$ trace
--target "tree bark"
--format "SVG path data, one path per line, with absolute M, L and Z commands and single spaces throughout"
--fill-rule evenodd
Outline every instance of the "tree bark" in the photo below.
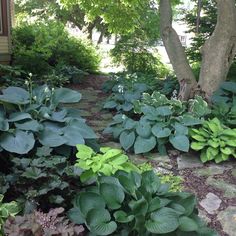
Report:
M 160 14 L 160 23 L 161 37 L 168 55 L 171 63 L 178 79 L 180 86 L 179 99 L 183 100 L 187 100 L 191 96 L 194 89 L 197 84 L 195 77 L 187 59 L 184 48 L 181 43 L 178 35 L 172 26 L 172 15 L 171 0 L 160 0 L 160 4 L 159 8 Z
M 235 0 L 216 0 L 218 9 L 217 22 L 215 29 L 212 35 L 205 43 L 201 50 L 202 56 L 202 62 L 199 81 L 198 85 L 204 93 L 206 98 L 209 100 L 214 91 L 216 91 L 219 87 L 221 82 L 225 81 L 230 67 L 232 63 L 236 53 L 236 15 Z

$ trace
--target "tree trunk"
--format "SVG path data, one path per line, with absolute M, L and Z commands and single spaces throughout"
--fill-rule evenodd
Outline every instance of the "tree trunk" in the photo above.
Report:
M 194 89 L 197 84 L 193 73 L 186 56 L 185 51 L 176 32 L 172 26 L 172 17 L 171 0 L 160 0 L 160 5 L 159 9 L 160 13 L 160 25 L 161 35 L 163 42 L 171 63 L 175 72 L 177 77 L 180 84 L 180 88 L 179 99 L 183 100 L 187 100 L 191 96 Z
M 206 98 L 209 99 L 214 91 L 216 91 L 219 87 L 221 82 L 226 80 L 227 75 L 236 53 L 236 15 L 235 0 L 217 0 L 217 6 L 218 10 L 217 23 L 215 29 L 212 35 L 205 43 L 201 50 L 202 56 L 202 64 L 200 73 L 200 77 L 198 85 L 204 93 Z
M 199 34 L 200 21 L 201 13 L 202 4 L 202 0 L 198 0 L 197 13 L 196 29 L 196 34 Z

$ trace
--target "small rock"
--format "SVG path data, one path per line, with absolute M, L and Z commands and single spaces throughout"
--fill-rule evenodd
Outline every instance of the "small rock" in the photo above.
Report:
M 219 208 L 221 204 L 222 200 L 216 195 L 212 193 L 208 193 L 206 196 L 206 198 L 201 201 L 200 204 L 209 214 L 215 214 L 216 212 Z
M 213 165 L 210 166 L 203 169 L 199 169 L 193 172 L 198 176 L 212 176 L 220 174 L 224 174 L 222 173 L 227 169 L 223 166 Z
M 231 171 L 231 173 L 235 178 L 236 176 L 236 169 L 235 169 Z
M 218 214 L 217 218 L 220 222 L 222 226 L 224 232 L 231 236 L 232 236 L 236 235 L 236 207 L 232 206 L 230 206 L 223 211 Z
M 180 170 L 189 168 L 193 168 L 202 167 L 203 165 L 203 164 L 198 157 L 190 155 L 191 154 L 185 153 L 187 154 L 182 154 L 181 156 L 177 158 L 178 168 Z
M 203 211 L 199 209 L 198 212 L 198 216 L 207 224 L 211 222 L 211 219 L 208 217 L 207 216 L 204 211 Z
M 144 156 L 148 159 L 152 159 L 150 160 L 154 161 L 158 163 L 161 162 L 161 163 L 165 162 L 163 163 L 169 163 L 170 161 L 170 159 L 168 155 L 161 155 L 158 153 L 145 153 Z
M 229 198 L 236 198 L 236 185 L 228 183 L 223 180 L 217 179 L 216 181 L 216 179 L 212 177 L 208 177 L 206 183 L 220 190 L 224 193 L 224 197 Z
M 157 167 L 153 168 L 155 173 L 168 174 L 172 174 L 172 171 L 166 169 L 161 167 Z

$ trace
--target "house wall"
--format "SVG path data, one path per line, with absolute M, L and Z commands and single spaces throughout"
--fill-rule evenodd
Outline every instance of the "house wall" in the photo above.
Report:
M 12 23 L 12 17 L 11 19 L 13 12 L 13 0 L 2 0 L 2 11 L 4 19 L 3 24 L 4 22 L 4 31 L 2 35 L 0 35 L 0 63 L 3 64 L 7 64 L 10 62 L 11 58 L 11 42 L 10 31 Z

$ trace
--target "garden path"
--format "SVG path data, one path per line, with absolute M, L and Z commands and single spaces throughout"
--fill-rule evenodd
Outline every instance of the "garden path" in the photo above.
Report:
M 186 191 L 190 191 L 196 194 L 199 202 L 199 213 L 204 220 L 208 223 L 210 227 L 215 228 L 220 236 L 236 236 L 236 161 L 231 161 L 217 165 L 213 163 L 205 164 L 203 165 L 196 154 L 192 153 L 182 154 L 177 151 L 170 150 L 167 156 L 161 156 L 157 153 L 153 153 L 146 155 L 138 155 L 130 154 L 129 158 L 138 163 L 150 162 L 157 171 L 165 173 L 171 173 L 182 176 L 184 180 L 183 186 Z M 81 110 L 81 116 L 87 119 L 87 123 L 95 130 L 99 138 L 99 142 L 104 146 L 120 147 L 119 143 L 111 141 L 112 137 L 102 134 L 102 132 L 111 121 L 114 114 L 108 111 L 102 109 L 105 100 L 108 95 L 102 92 L 101 88 L 102 84 L 107 78 L 103 76 L 92 76 L 82 83 L 83 84 L 74 85 L 73 88 L 79 90 L 82 95 L 82 99 L 79 104 L 74 105 Z

